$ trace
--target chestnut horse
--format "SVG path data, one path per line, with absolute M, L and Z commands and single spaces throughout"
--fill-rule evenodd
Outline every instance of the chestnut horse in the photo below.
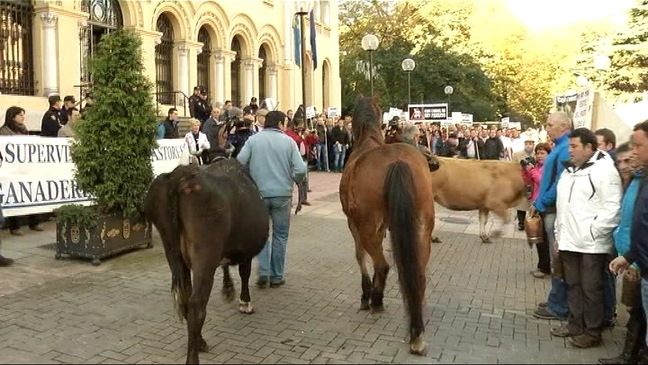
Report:
M 238 265 L 241 284 L 239 311 L 246 314 L 253 313 L 249 290 L 249 280 L 252 260 L 263 249 L 269 234 L 269 215 L 256 185 L 240 163 L 234 159 L 221 159 L 204 166 L 179 166 L 170 173 L 160 174 L 152 183 L 145 199 L 144 210 L 148 220 L 157 228 L 163 242 L 166 256 L 172 275 L 172 290 L 178 317 L 187 320 L 188 340 L 187 364 L 199 364 L 199 352 L 207 352 L 208 346 L 202 335 L 202 329 L 206 316 L 206 309 L 213 284 L 215 271 L 221 266 L 224 272 L 222 293 L 231 301 L 235 291 L 229 272 L 229 265 Z
M 410 320 L 410 353 L 425 355 L 426 347 L 424 340 L 423 304 L 426 286 L 426 269 L 431 250 L 430 239 L 434 226 L 434 196 L 430 188 L 432 184 L 430 170 L 427 160 L 414 146 L 405 143 L 385 144 L 381 130 L 382 113 L 375 98 L 365 98 L 360 96 L 354 111 L 352 126 L 355 141 L 353 153 L 350 157 L 342 175 L 339 190 L 341 203 L 355 242 L 356 258 L 360 267 L 362 292 L 360 309 L 382 311 L 385 285 L 390 267 L 384 256 L 382 243 L 385 231 L 389 227 L 394 261 L 398 271 L 401 291 Z M 373 284 L 365 262 L 367 255 L 371 257 L 374 267 Z

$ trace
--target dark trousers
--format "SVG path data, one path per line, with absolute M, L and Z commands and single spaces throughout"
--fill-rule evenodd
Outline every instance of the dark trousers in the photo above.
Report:
M 567 299 L 570 313 L 568 324 L 569 330 L 574 333 L 583 333 L 596 339 L 601 339 L 601 335 L 604 325 L 604 273 L 608 254 L 587 254 L 568 251 L 561 251 L 560 253 L 563 263 L 566 283 L 568 287 Z
M 629 312 L 630 316 L 626 325 L 627 330 L 624 348 L 621 356 L 629 362 L 637 361 L 641 350 L 645 351 L 646 345 L 645 341 L 647 328 L 646 318 L 641 295 L 637 295 L 636 303 L 631 307 Z
M 308 185 L 308 171 L 305 178 L 302 182 L 301 182 L 297 184 L 298 190 L 298 203 L 302 203 L 307 201 Z
M 21 216 L 13 216 L 11 217 L 7 217 L 6 219 L 6 223 L 8 227 L 11 231 L 18 230 L 21 226 Z M 38 214 L 33 214 L 27 216 L 29 227 L 32 228 L 40 224 L 40 218 Z
M 549 240 L 545 229 L 542 230 L 543 238 L 543 242 L 536 244 L 536 248 L 538 256 L 538 263 L 537 268 L 542 272 L 546 274 L 551 274 L 551 262 Z M 544 223 L 545 214 L 539 213 Z
M 520 227 L 524 227 L 524 224 L 526 216 L 526 211 L 524 210 L 517 210 L 517 216 L 518 224 Z

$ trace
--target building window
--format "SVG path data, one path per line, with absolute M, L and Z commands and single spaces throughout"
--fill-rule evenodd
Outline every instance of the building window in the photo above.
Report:
M 267 55 L 265 45 L 262 45 L 259 51 L 258 58 L 262 60 L 262 64 L 259 68 L 258 72 L 259 88 L 259 104 L 267 97 L 266 90 L 267 81 L 266 77 L 267 59 Z
M 212 93 L 210 82 L 210 62 L 212 54 L 211 47 L 211 41 L 210 36 L 205 27 L 202 27 L 199 32 L 198 37 L 198 42 L 203 43 L 202 51 L 197 57 L 197 73 L 198 85 L 206 88 L 210 96 Z
M 330 26 L 330 13 L 331 11 L 330 0 L 323 0 L 321 4 L 321 9 L 322 7 L 321 13 L 321 17 L 322 23 L 323 23 L 328 26 Z
M 233 105 L 240 107 L 242 104 L 240 88 L 241 79 L 240 78 L 240 72 L 242 55 L 242 51 L 240 43 L 238 37 L 236 37 L 232 40 L 231 47 L 231 51 L 236 52 L 235 59 L 231 63 L 231 98 Z
M 161 14 L 157 21 L 156 30 L 162 34 L 160 44 L 156 45 L 155 50 L 156 80 L 156 95 L 159 103 L 169 105 L 173 105 L 173 57 L 174 31 L 170 20 L 165 14 Z
M 30 1 L 17 1 L 0 1 L 0 93 L 19 95 L 34 95 L 33 61 L 32 22 L 34 11 Z
M 95 48 L 100 41 L 103 35 L 110 33 L 122 28 L 123 24 L 123 20 L 121 10 L 117 0 L 83 0 L 81 3 L 81 10 L 89 14 L 87 26 L 81 29 L 79 34 L 81 45 L 80 49 L 81 81 L 81 99 L 83 99 L 84 89 L 91 87 L 92 81 L 92 77 L 88 69 L 88 59 L 94 56 Z

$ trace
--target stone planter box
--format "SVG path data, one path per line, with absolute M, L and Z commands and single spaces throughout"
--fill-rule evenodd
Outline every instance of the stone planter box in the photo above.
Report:
M 121 214 L 100 215 L 98 224 L 92 228 L 77 225 L 67 221 L 57 222 L 56 237 L 56 259 L 62 259 L 63 255 L 91 259 L 94 266 L 99 265 L 102 259 L 142 246 L 149 248 L 153 247 L 151 230 L 150 226 L 143 216 L 137 216 L 125 218 Z

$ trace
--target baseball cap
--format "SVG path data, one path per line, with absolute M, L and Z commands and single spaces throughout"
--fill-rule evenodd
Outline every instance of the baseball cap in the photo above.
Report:
M 59 94 L 51 94 L 53 95 L 49 95 L 48 99 L 49 103 L 53 105 L 54 104 L 59 101 L 61 101 L 61 98 Z

